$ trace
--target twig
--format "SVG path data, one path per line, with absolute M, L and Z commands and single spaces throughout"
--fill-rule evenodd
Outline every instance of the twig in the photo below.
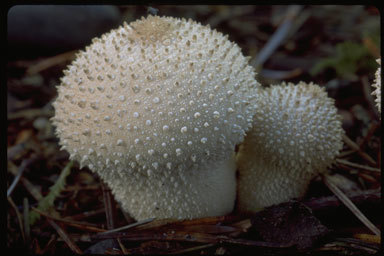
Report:
M 286 13 L 286 16 L 283 21 L 275 32 L 262 49 L 257 55 L 250 63 L 250 65 L 254 66 L 256 68 L 262 66 L 265 62 L 272 54 L 282 42 L 286 37 L 292 25 L 294 19 L 302 8 L 303 7 L 296 5 L 294 5 L 289 7 Z
M 34 185 L 27 179 L 23 177 L 21 177 L 21 182 L 22 182 L 24 186 L 27 190 L 32 196 L 36 201 L 39 201 L 43 199 L 43 197 L 38 188 Z
M 356 192 L 348 193 L 347 195 L 348 197 L 354 204 L 359 205 L 361 204 L 370 202 L 371 203 L 375 203 L 376 201 L 377 205 L 379 205 L 381 200 L 381 194 L 380 189 L 373 189 L 375 190 L 354 191 Z M 341 205 L 343 205 L 342 204 L 338 198 L 334 195 L 330 196 L 317 198 L 314 198 L 307 201 L 305 201 L 302 203 L 309 207 L 312 211 L 316 211 L 324 209 L 328 209 L 331 207 L 337 207 Z
M 370 183 L 379 183 L 380 181 L 380 180 L 372 176 L 362 172 L 359 172 L 358 174 L 359 178 L 360 178 Z
M 366 234 L 354 234 L 353 237 L 364 241 L 365 242 L 370 243 L 381 244 L 381 237 L 376 235 Z
M 196 219 L 178 221 L 174 219 L 162 219 L 156 220 L 152 222 L 141 226 L 136 229 L 140 230 L 154 228 L 158 228 L 169 224 L 176 225 L 188 225 L 215 224 L 234 219 L 234 216 L 218 216 L 216 217 L 208 217 Z
M 331 180 L 328 175 L 324 175 L 326 176 L 323 176 L 323 180 L 327 187 L 338 197 L 340 201 L 342 201 L 344 205 L 348 207 L 357 218 L 368 228 L 376 235 L 380 235 L 380 231 L 372 222 L 368 220 L 365 216 L 355 205 Z
M 365 246 L 360 245 L 355 243 L 353 243 L 346 241 L 342 241 L 340 240 L 339 242 L 335 242 L 339 244 L 343 247 L 342 251 L 345 251 L 345 248 L 347 248 L 351 250 L 356 253 L 357 250 L 361 251 L 359 252 L 360 256 L 361 254 L 366 255 L 371 254 L 376 254 L 378 251 L 378 249 L 372 249 Z M 364 253 L 360 252 L 363 251 Z
M 349 150 L 346 150 L 340 153 L 337 157 L 338 158 L 343 158 L 348 156 L 356 152 L 356 150 L 352 150 L 353 149 Z
M 136 222 L 136 223 L 131 224 L 118 228 L 110 230 L 105 231 L 96 235 L 95 236 L 95 237 L 101 235 L 110 234 L 116 232 L 117 232 L 131 228 L 147 223 L 148 223 L 154 220 L 154 218 L 151 218 L 144 220 Z
M 114 229 L 115 225 L 116 211 L 116 204 L 111 193 L 110 189 L 101 181 L 101 185 L 103 197 L 104 200 L 103 200 L 105 208 L 106 220 L 106 225 L 108 230 L 113 229 Z
M 86 230 L 94 232 L 104 232 L 107 230 L 98 227 L 94 224 L 81 222 L 68 220 L 69 219 L 65 219 L 54 217 L 41 211 L 36 208 L 32 207 L 32 210 L 49 219 L 50 219 L 67 224 L 67 225 L 79 228 L 83 230 Z
M 205 224 L 205 225 L 221 223 L 231 221 L 238 220 L 239 216 L 227 215 L 225 216 L 208 217 L 197 219 L 187 220 L 183 220 L 183 221 L 176 223 L 179 225 L 192 225 L 201 224 L 199 225 Z
M 104 213 L 105 213 L 105 209 L 103 208 L 99 209 L 90 211 L 83 212 L 79 214 L 74 215 L 65 217 L 62 219 L 76 220 L 80 220 L 86 218 L 87 218 Z
M 64 188 L 63 191 L 68 192 L 76 192 L 80 190 L 84 191 L 85 190 L 96 190 L 100 189 L 100 186 L 97 184 L 85 185 L 81 185 L 77 184 L 75 185 L 69 185 Z
M 117 240 L 121 249 L 124 255 L 125 253 L 125 255 L 130 253 L 128 251 L 126 248 L 122 243 L 120 239 L 121 238 L 117 238 Z
M 291 244 L 284 244 L 268 242 L 248 240 L 244 239 L 236 239 L 221 235 L 215 235 L 197 232 L 188 232 L 171 230 L 163 231 L 152 231 L 141 231 L 129 233 L 118 233 L 102 235 L 97 234 L 92 237 L 94 239 L 112 239 L 119 238 L 123 240 L 132 241 L 147 241 L 151 240 L 170 241 L 198 242 L 201 243 L 224 243 L 237 244 L 241 245 L 262 247 L 279 248 L 284 248 L 291 247 Z
M 370 139 L 378 127 L 380 127 L 380 123 L 374 121 L 374 122 L 371 123 L 366 136 L 363 139 L 358 145 L 360 149 L 364 148 L 365 145 Z
M 67 52 L 48 58 L 45 59 L 29 67 L 26 72 L 29 75 L 33 75 L 38 73 L 44 70 L 57 65 L 71 60 L 75 58 L 75 53 L 78 51 L 76 50 L 68 52 Z
M 10 203 L 12 207 L 15 211 L 19 225 L 19 226 L 24 243 L 25 242 L 26 242 L 25 232 L 24 231 L 23 224 L 23 220 L 21 215 L 17 207 L 13 201 L 11 197 L 7 197 L 8 202 Z
M 239 231 L 236 231 L 229 234 L 230 237 L 236 237 L 248 231 L 248 229 L 252 227 L 252 223 L 251 219 L 247 218 L 247 219 L 231 224 L 231 226 L 239 229 Z
M 21 177 L 20 180 L 21 182 L 29 193 L 31 194 L 33 198 L 37 201 L 41 200 L 43 197 L 38 189 L 27 179 L 23 177 Z M 10 172 L 14 175 L 16 176 L 18 172 L 17 171 L 18 168 L 16 166 L 13 162 L 9 161 L 8 164 L 9 167 L 8 170 Z
M 26 147 L 25 142 L 24 142 L 12 146 L 7 149 L 7 160 L 12 160 L 15 156 L 19 154 L 26 149 Z
M 76 245 L 64 230 L 51 219 L 49 218 L 47 218 L 47 220 L 52 227 L 56 230 L 59 235 L 65 242 L 72 251 L 78 254 L 82 254 L 82 252 L 80 248 Z
M 342 164 L 346 165 L 360 169 L 368 171 L 371 171 L 381 173 L 381 170 L 379 168 L 375 168 L 354 163 L 350 162 L 346 160 L 340 159 L 336 159 L 336 162 Z
M 45 110 L 40 108 L 38 109 L 31 109 L 21 110 L 17 112 L 7 114 L 7 119 L 9 120 L 20 119 L 18 118 L 27 119 L 34 119 L 39 116 L 41 116 L 50 117 L 54 115 L 54 112 L 50 110 Z
M 365 247 L 371 249 L 377 250 L 381 249 L 376 244 L 368 243 L 359 239 L 353 238 L 336 238 L 337 241 L 340 241 L 345 242 L 351 244 L 357 244 L 357 245 Z
M 19 168 L 16 176 L 13 181 L 11 185 L 8 189 L 7 192 L 7 197 L 9 197 L 12 193 L 14 189 L 18 183 L 23 173 L 26 168 L 27 167 L 36 160 L 36 157 L 31 157 L 33 158 L 25 159 L 23 160 Z
M 173 251 L 174 252 L 167 253 L 171 255 L 178 254 L 186 253 L 194 251 L 208 248 L 212 247 L 216 245 L 216 243 L 209 243 L 211 244 L 207 244 L 193 247 L 185 249 Z
M 373 165 L 376 166 L 376 162 L 367 154 L 361 150 L 359 146 L 346 135 L 343 135 L 343 139 L 346 144 L 352 149 L 354 150 L 363 158 L 368 162 Z

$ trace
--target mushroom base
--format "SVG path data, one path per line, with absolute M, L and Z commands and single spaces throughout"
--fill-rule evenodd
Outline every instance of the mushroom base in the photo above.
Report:
M 239 170 L 238 193 L 238 211 L 245 213 L 253 213 L 261 210 L 266 207 L 288 201 L 292 199 L 302 197 L 305 193 L 310 182 L 314 175 L 307 170 L 299 170 L 292 167 L 282 167 L 263 159 L 252 158 L 252 163 L 249 161 L 242 161 L 241 156 L 238 159 Z
M 233 210 L 236 196 L 236 165 L 234 155 L 229 158 L 211 165 L 200 168 L 192 168 L 183 172 L 179 172 L 176 170 L 158 170 L 149 176 L 138 172 L 130 172 L 123 170 L 103 171 L 97 172 L 104 181 L 110 187 L 113 194 L 124 210 L 137 220 L 141 220 L 151 218 L 163 219 L 167 218 L 180 219 L 189 219 L 213 216 L 219 216 L 227 214 Z

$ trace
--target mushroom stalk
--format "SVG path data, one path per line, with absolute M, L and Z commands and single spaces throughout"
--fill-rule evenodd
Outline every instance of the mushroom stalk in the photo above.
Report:
M 120 202 L 123 209 L 128 209 L 130 214 L 138 219 L 146 219 L 154 217 L 159 218 L 167 218 L 182 219 L 197 218 L 209 216 L 219 216 L 224 215 L 232 211 L 234 206 L 236 194 L 236 179 L 235 175 L 236 167 L 234 157 L 233 156 L 223 161 L 219 161 L 212 165 L 192 168 L 187 172 L 172 173 L 172 171 L 157 172 L 150 176 L 143 176 L 139 175 L 129 176 L 122 170 L 118 171 L 119 175 L 116 175 L 111 172 L 99 172 L 100 176 L 110 187 L 117 201 Z
M 277 164 L 266 159 L 255 157 L 254 154 L 249 153 L 246 155 L 242 155 L 241 158 L 247 157 L 251 158 L 254 157 L 252 161 L 243 161 L 241 164 L 241 170 L 239 174 L 239 210 L 242 212 L 255 212 L 261 210 L 265 207 L 284 202 L 303 196 L 313 176 L 310 172 L 306 172 L 295 168 L 287 168 L 286 170 L 282 170 Z M 248 172 L 243 171 L 248 168 Z

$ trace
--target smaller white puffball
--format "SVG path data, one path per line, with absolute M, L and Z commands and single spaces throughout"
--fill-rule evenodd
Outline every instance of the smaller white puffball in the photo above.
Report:
M 289 83 L 270 87 L 264 90 L 256 113 L 254 117 L 253 128 L 247 135 L 244 142 L 240 148 L 237 159 L 239 173 L 238 192 L 238 203 L 240 211 L 249 212 L 256 211 L 264 207 L 283 202 L 303 195 L 312 177 L 318 173 L 325 170 L 332 162 L 342 148 L 342 136 L 341 119 L 334 104 L 334 100 L 328 97 L 324 89 L 315 84 L 301 82 L 296 85 Z

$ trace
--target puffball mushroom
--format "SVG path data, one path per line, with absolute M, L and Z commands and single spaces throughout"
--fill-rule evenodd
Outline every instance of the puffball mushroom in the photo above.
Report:
M 193 21 L 169 17 L 149 16 L 120 27 L 94 40 L 92 44 L 82 51 L 64 73 L 54 106 L 55 114 L 53 119 L 60 145 L 70 153 L 70 158 L 79 161 L 81 166 L 87 166 L 106 182 L 122 208 L 138 220 L 154 217 L 186 219 L 227 214 L 233 210 L 236 190 L 234 147 L 243 140 L 246 131 L 250 129 L 256 109 L 254 102 L 260 86 L 255 79 L 254 69 L 247 63 L 249 59 L 243 56 L 240 48 L 221 33 Z
M 372 94 L 376 96 L 375 103 L 376 101 L 376 105 L 380 113 L 381 111 L 381 63 L 380 59 L 376 59 L 377 63 L 380 65 L 377 70 L 375 74 L 375 79 L 373 84 L 372 85 L 374 88 L 375 89 Z
M 257 111 L 254 117 L 253 128 L 247 135 L 239 150 L 237 157 L 239 177 L 238 188 L 238 206 L 240 212 L 255 212 L 266 207 L 300 197 L 304 194 L 311 179 L 318 173 L 323 171 L 331 164 L 335 157 L 342 148 L 342 137 L 343 133 L 341 119 L 334 104 L 334 100 L 328 97 L 324 89 L 315 84 L 301 82 L 296 85 L 291 83 L 279 85 L 272 85 L 261 93 Z

